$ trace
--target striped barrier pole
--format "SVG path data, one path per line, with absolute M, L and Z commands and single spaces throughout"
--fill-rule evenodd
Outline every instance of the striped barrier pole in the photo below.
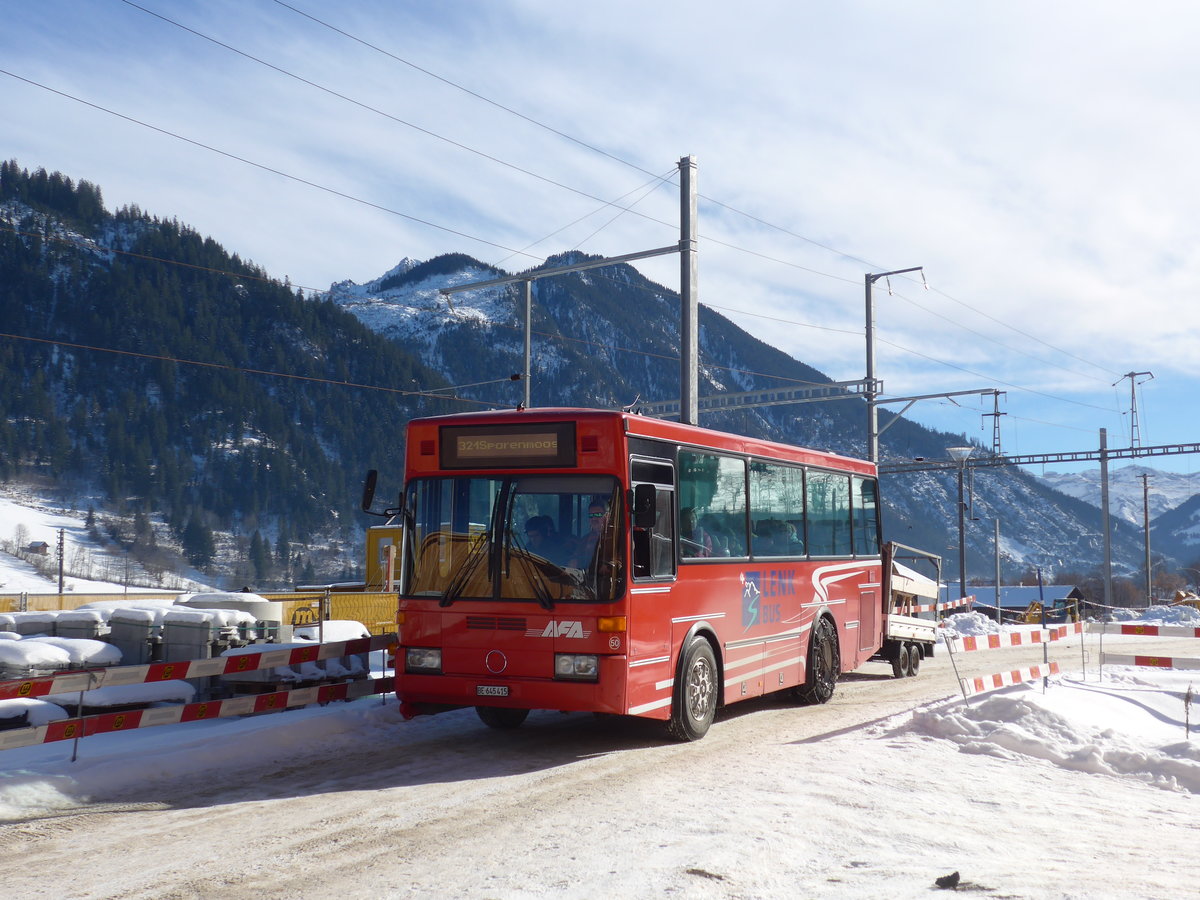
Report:
M 1184 626 L 1111 623 L 1089 623 L 1087 629 L 1088 633 L 1181 637 L 1200 637 L 1200 628 L 1195 628 Z
M 954 643 L 954 649 L 960 652 L 967 652 L 1044 643 L 1064 639 L 1068 634 L 1080 633 L 1079 623 L 1026 632 L 1014 632 L 996 633 L 979 636 L 967 636 L 948 640 L 947 645 Z
M 1101 664 L 1119 665 L 1190 670 L 1200 669 L 1200 659 L 1194 658 L 1166 657 L 1160 657 L 1144 655 L 1131 655 L 1101 654 Z
M 1048 677 L 1059 673 L 1060 669 L 1058 662 L 1052 662 L 1048 664 L 1036 666 L 1026 669 L 1013 670 L 986 676 L 959 679 L 964 696 L 976 694 L 1004 687 Z
M 0 731 L 0 751 L 33 745 L 164 725 L 259 713 L 276 712 L 317 703 L 323 704 L 340 700 L 353 700 L 361 697 L 391 692 L 395 685 L 393 676 L 363 681 L 348 682 L 218 700 L 116 713 L 110 713 L 59 720 L 45 725 Z
M 976 602 L 973 594 L 958 600 L 928 604 L 901 604 L 896 608 L 896 612 L 903 615 L 909 615 L 927 612 L 941 612 L 966 606 L 970 606 Z
M 394 633 L 345 641 L 270 649 L 271 644 L 251 645 L 247 648 L 240 648 L 232 655 L 204 659 L 71 671 L 19 680 L 0 682 L 0 699 L 30 699 L 50 694 L 67 693 L 107 686 L 120 686 L 242 673 L 367 653 L 388 648 L 397 639 Z

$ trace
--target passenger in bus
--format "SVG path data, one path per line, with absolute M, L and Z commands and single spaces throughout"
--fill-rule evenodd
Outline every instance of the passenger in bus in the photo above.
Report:
M 717 557 L 728 557 L 732 555 L 731 547 L 732 543 L 729 532 L 715 516 L 709 515 L 702 520 L 701 525 L 708 533 L 712 540 L 712 556 Z
M 796 552 L 793 546 L 796 542 L 794 528 L 787 522 L 776 519 L 765 519 L 759 521 L 755 527 L 754 551 L 755 555 L 768 556 L 784 556 L 791 555 Z
M 694 508 L 688 507 L 681 510 L 680 521 L 680 543 L 681 555 L 685 558 L 704 558 L 713 556 L 713 544 L 710 535 L 698 525 Z
M 528 519 L 525 526 L 528 550 L 560 567 L 567 565 L 570 561 L 570 555 L 567 546 L 554 529 L 552 519 L 546 515 L 535 515 Z
M 579 539 L 569 564 L 571 568 L 587 569 L 592 563 L 608 522 L 608 505 L 602 501 L 593 501 L 588 507 L 588 529 Z

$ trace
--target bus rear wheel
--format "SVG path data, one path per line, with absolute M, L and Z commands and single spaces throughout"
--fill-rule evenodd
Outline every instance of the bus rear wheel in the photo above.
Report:
M 678 741 L 694 741 L 703 738 L 714 721 L 717 703 L 717 669 L 712 647 L 705 638 L 698 636 L 692 638 L 682 654 L 673 695 L 671 716 L 667 727 L 669 735 Z
M 910 645 L 906 643 L 898 644 L 895 652 L 896 654 L 892 661 L 893 673 L 895 678 L 909 677 L 912 673 L 912 659 L 910 651 Z
M 828 618 L 822 617 L 814 623 L 807 662 L 806 683 L 796 688 L 794 692 L 797 699 L 802 703 L 809 705 L 825 704 L 833 695 L 840 672 L 840 651 L 835 627 Z
M 483 706 L 476 706 L 475 710 L 480 720 L 490 728 L 499 729 L 514 729 L 520 726 L 528 716 L 530 710 L 524 709 Z

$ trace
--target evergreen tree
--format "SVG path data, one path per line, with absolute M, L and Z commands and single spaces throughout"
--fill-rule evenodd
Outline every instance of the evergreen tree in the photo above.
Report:
M 269 546 L 262 538 L 260 531 L 256 529 L 253 534 L 249 545 L 248 558 L 251 574 L 256 581 L 265 581 L 270 577 L 272 564 Z
M 203 523 L 197 515 L 192 515 L 184 528 L 181 542 L 186 559 L 194 566 L 201 568 L 208 566 L 213 560 L 215 553 L 215 542 L 211 529 Z

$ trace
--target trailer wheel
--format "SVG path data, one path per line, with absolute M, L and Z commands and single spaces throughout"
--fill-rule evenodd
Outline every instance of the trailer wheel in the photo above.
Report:
M 909 645 L 901 643 L 897 647 L 895 655 L 892 661 L 892 665 L 894 677 L 899 678 L 907 677 L 912 674 L 911 665 L 911 658 L 909 652 Z
M 840 672 L 840 651 L 835 627 L 828 618 L 820 617 L 813 626 L 807 663 L 806 684 L 795 688 L 795 696 L 802 703 L 810 705 L 824 704 L 832 697 Z
M 712 647 L 705 638 L 696 635 L 686 647 L 680 661 L 674 692 L 671 715 L 667 727 L 670 737 L 680 741 L 694 741 L 703 738 L 709 729 L 715 717 L 717 702 L 717 669 Z
M 490 728 L 507 730 L 519 727 L 526 719 L 529 713 L 528 709 L 481 706 L 476 706 L 475 710 L 480 720 Z
M 920 669 L 922 656 L 920 646 L 915 643 L 911 643 L 908 648 L 909 668 L 909 676 L 916 676 Z

